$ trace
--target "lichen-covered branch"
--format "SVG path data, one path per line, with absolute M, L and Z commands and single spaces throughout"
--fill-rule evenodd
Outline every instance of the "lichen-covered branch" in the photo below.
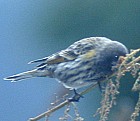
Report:
M 108 116 L 110 112 L 110 110 L 112 107 L 112 106 L 116 104 L 116 97 L 119 93 L 118 88 L 119 90 L 120 84 L 120 78 L 121 80 L 122 76 L 125 76 L 125 73 L 128 72 L 134 77 L 136 77 L 137 76 L 140 69 L 140 56 L 136 57 L 135 56 L 139 51 L 140 53 L 140 49 L 135 50 L 131 51 L 131 53 L 126 56 L 128 57 L 125 57 L 123 62 L 119 65 L 118 65 L 115 67 L 112 68 L 116 68 L 119 70 L 112 76 L 116 78 L 115 81 L 109 80 L 107 83 L 106 89 L 105 90 L 105 94 L 104 92 L 103 97 L 101 102 L 101 106 L 97 111 L 96 115 L 99 114 L 100 114 L 100 121 L 106 121 L 108 120 Z M 140 107 L 140 96 L 139 99 L 136 105 L 135 110 L 131 117 L 131 121 L 135 121 L 136 117 L 139 115 Z M 139 75 L 135 82 L 134 86 L 133 86 L 132 90 L 138 91 L 139 90 L 140 92 L 140 72 Z
M 36 121 L 44 117 L 46 117 L 50 116 L 50 114 L 63 107 L 69 104 L 70 103 L 72 103 L 68 100 L 70 99 L 68 99 L 63 102 L 54 107 L 43 113 L 33 118 L 30 118 L 29 121 Z M 81 96 L 89 92 L 94 88 L 95 88 L 96 85 L 97 87 L 97 83 L 93 85 L 80 93 L 79 93 Z

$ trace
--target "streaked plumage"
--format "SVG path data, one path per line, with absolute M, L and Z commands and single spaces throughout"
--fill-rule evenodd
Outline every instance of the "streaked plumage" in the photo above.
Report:
M 107 78 L 113 73 L 112 68 L 112 66 L 115 66 L 118 62 L 118 58 L 121 56 L 125 56 L 128 52 L 127 48 L 122 44 L 116 41 L 113 41 L 107 38 L 103 37 L 89 37 L 91 38 L 86 38 L 78 41 L 69 46 L 67 49 L 61 51 L 44 58 L 36 60 L 29 62 L 30 63 L 41 63 L 33 70 L 29 71 L 18 74 L 5 78 L 5 80 L 16 81 L 23 79 L 34 77 L 48 77 L 55 78 L 61 82 L 65 87 L 69 88 L 74 89 L 89 85 L 99 81 L 101 81 Z

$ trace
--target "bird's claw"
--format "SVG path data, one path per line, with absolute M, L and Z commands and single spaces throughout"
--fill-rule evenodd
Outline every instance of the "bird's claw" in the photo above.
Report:
M 74 93 L 75 95 L 71 98 L 68 99 L 70 103 L 71 102 L 79 102 L 80 98 L 84 98 L 81 94 L 77 93 L 75 89 L 74 88 Z

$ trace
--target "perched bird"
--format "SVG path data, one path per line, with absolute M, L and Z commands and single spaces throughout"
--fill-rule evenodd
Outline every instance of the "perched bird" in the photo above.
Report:
M 35 69 L 21 73 L 5 78 L 3 79 L 8 80 L 9 80 L 13 82 L 28 78 L 37 77 L 46 77 L 55 78 L 65 86 L 66 88 L 75 89 L 90 85 L 96 83 L 100 82 L 110 77 L 115 71 L 116 70 L 112 70 L 112 67 L 115 66 L 120 63 L 119 57 L 121 56 L 125 57 L 128 52 L 127 48 L 122 44 L 119 42 L 110 40 L 110 39 L 103 37 L 89 37 L 91 38 L 86 38 L 78 41 L 74 43 L 67 48 L 58 52 L 47 57 L 29 62 L 29 64 L 34 63 L 39 63 L 41 64 L 37 65 Z

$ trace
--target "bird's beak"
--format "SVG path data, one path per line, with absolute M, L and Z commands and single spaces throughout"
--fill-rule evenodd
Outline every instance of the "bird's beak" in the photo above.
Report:
M 124 56 L 120 56 L 118 62 L 118 64 L 120 64 L 124 61 L 126 57 Z
M 127 57 L 123 56 L 120 56 L 117 63 L 115 64 L 114 65 L 113 67 L 112 65 L 112 70 L 115 71 L 125 59 Z

